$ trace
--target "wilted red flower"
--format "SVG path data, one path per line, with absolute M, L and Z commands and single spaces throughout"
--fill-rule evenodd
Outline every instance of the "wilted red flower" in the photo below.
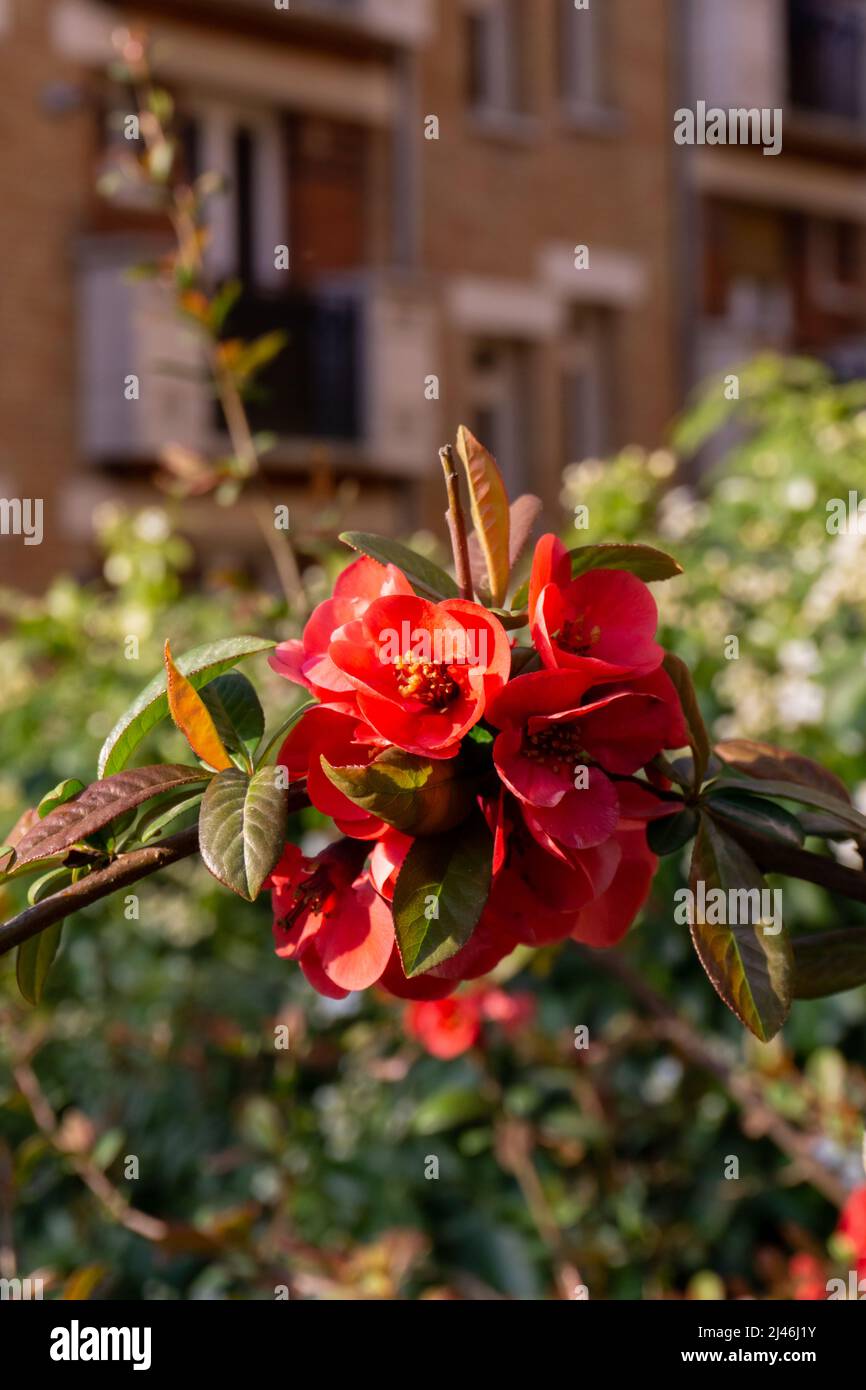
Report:
M 329 780 L 322 767 L 322 756 L 334 767 L 366 766 L 385 745 L 354 715 L 344 713 L 330 706 L 321 705 L 307 711 L 286 738 L 276 762 L 287 769 L 290 779 L 306 778 L 309 800 L 322 813 L 332 817 L 339 830 L 344 834 L 363 839 L 374 838 L 385 829 L 384 823 L 353 803 Z
M 543 845 L 555 842 L 569 849 L 586 849 L 603 843 L 617 828 L 620 812 L 616 788 L 605 773 L 632 775 L 664 748 L 670 725 L 670 712 L 664 700 L 653 694 L 624 689 L 602 694 L 582 705 L 593 676 L 577 671 L 544 671 L 517 677 L 489 704 L 488 719 L 502 730 L 494 744 L 494 760 L 500 778 L 522 804 L 525 822 Z
M 371 558 L 363 556 L 348 566 L 337 579 L 332 597 L 317 606 L 306 624 L 302 639 L 292 639 L 280 644 L 269 658 L 269 663 L 277 673 L 306 688 L 322 702 L 355 708 L 354 688 L 346 676 L 335 667 L 327 651 L 335 631 L 347 623 L 359 619 L 375 600 L 386 595 L 412 595 L 414 591 L 402 572 L 393 565 L 383 565 Z
M 564 544 L 552 533 L 541 538 L 535 550 L 529 590 L 529 620 L 533 641 L 546 667 L 579 669 L 593 672 L 593 684 L 628 675 L 644 675 L 659 667 L 664 657 L 663 649 L 654 641 L 659 617 L 655 601 L 647 585 L 633 574 L 617 569 L 593 569 L 572 580 L 572 561 Z
M 339 999 L 351 991 L 366 989 L 382 977 L 394 947 L 394 929 L 390 911 L 362 870 L 367 847 L 345 840 L 329 847 L 313 859 L 306 859 L 296 845 L 287 845 L 282 859 L 270 877 L 276 950 L 278 956 L 297 960 L 309 982 L 320 993 Z
M 360 714 L 383 739 L 411 753 L 439 758 L 455 756 L 460 740 L 480 720 L 491 697 L 505 685 L 510 672 L 510 643 L 499 621 L 482 606 L 462 600 L 448 600 L 436 604 L 413 595 L 377 599 L 359 620 L 348 623 L 334 637 L 329 649 L 330 658 L 355 691 Z

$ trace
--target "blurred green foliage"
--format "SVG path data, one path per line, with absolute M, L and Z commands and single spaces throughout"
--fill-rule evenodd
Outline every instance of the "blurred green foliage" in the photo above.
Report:
M 41 1007 L 31 1010 L 16 997 L 12 960 L 3 961 L 0 1090 L 0 1229 L 11 1230 L 19 1274 L 44 1275 L 47 1295 L 150 1298 L 399 1297 L 557 1297 L 583 1281 L 594 1298 L 789 1294 L 786 1259 L 794 1249 L 823 1252 L 836 1212 L 760 1129 L 718 1081 L 678 1052 L 599 958 L 575 948 L 521 955 L 504 968 L 510 985 L 536 994 L 537 1019 L 513 1038 L 489 1027 L 485 1046 L 449 1064 L 425 1056 L 404 1036 L 399 1005 L 371 995 L 337 1004 L 316 997 L 296 969 L 272 955 L 268 905 L 246 906 L 219 888 L 200 866 L 188 863 L 138 886 L 139 918 L 128 916 L 124 897 L 102 903 L 70 922 Z M 657 589 L 665 642 L 689 662 L 715 733 L 775 739 L 825 761 L 854 787 L 866 782 L 866 570 L 863 539 L 827 535 L 824 504 L 865 478 L 866 388 L 835 387 L 812 364 L 764 361 L 741 373 L 741 401 L 728 404 L 717 384 L 680 426 L 675 444 L 687 456 L 720 425 L 729 432 L 727 455 L 695 487 L 678 481 L 673 454 L 629 451 L 609 463 L 574 466 L 564 477 L 564 506 L 589 506 L 590 530 L 566 533 L 573 544 L 615 539 L 651 541 L 678 555 L 686 575 Z M 65 777 L 91 777 L 101 741 L 118 714 L 158 668 L 165 635 L 176 651 L 241 630 L 282 638 L 294 630 L 279 603 L 221 579 L 188 591 L 182 581 L 191 557 L 158 507 L 132 517 L 110 509 L 98 519 L 106 563 L 101 584 L 55 582 L 41 600 L 0 597 L 0 827 Z M 748 1039 L 711 990 L 671 909 L 684 865 L 680 855 L 664 861 L 644 917 L 620 953 L 643 984 L 673 1003 L 696 1039 L 721 1041 L 768 1107 L 809 1139 L 815 1159 L 846 1188 L 862 1180 L 859 1149 L 866 1098 L 863 991 L 796 1007 L 782 1037 L 767 1049 Z M 862 921 L 864 914 L 805 885 L 785 885 L 786 920 L 812 928 Z M 104 1174 L 121 1198 L 169 1225 L 162 1240 L 142 1238 L 93 1194 L 93 1174 Z M 244 667 L 259 687 L 272 723 L 294 698 L 261 660 Z M 50 1136 L 37 1126 L 20 1084 L 35 1075 L 60 1129 Z M 312 600 L 322 597 L 339 558 L 324 549 L 308 576 Z M 180 756 L 180 737 L 165 725 L 147 744 L 154 759 Z M 321 832 L 311 812 L 293 826 L 310 843 Z M 578 1026 L 589 1027 L 589 1050 L 574 1046 Z M 727 637 L 739 638 L 739 659 L 725 659 Z M 739 1160 L 739 1181 L 725 1179 L 731 1156 Z M 129 636 L 139 638 L 139 659 L 127 659 Z

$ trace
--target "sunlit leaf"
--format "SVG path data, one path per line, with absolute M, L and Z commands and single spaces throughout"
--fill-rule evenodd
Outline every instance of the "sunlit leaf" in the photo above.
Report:
M 510 512 L 507 492 L 500 473 L 492 456 L 464 425 L 459 427 L 457 435 L 457 450 L 465 471 L 475 532 L 485 561 L 488 591 L 493 606 L 502 606 L 507 590 L 511 566 L 510 555 Z
M 100 754 L 98 769 L 100 777 L 106 777 L 123 769 L 146 734 L 168 716 L 167 678 L 164 671 L 153 679 L 121 717 L 106 739 Z M 270 640 L 249 636 L 243 636 L 209 643 L 191 650 L 176 659 L 176 667 L 197 690 L 246 658 L 273 649 L 276 644 Z
M 398 945 L 406 978 L 413 978 L 450 958 L 469 940 L 487 901 L 491 884 L 493 840 L 485 819 L 477 811 L 469 820 L 445 834 L 415 839 L 398 876 L 394 892 L 393 913 Z
M 465 820 L 474 805 L 477 792 L 477 771 L 470 766 L 465 757 L 445 760 L 429 760 L 406 753 L 396 748 L 387 748 L 367 766 L 332 767 L 323 756 L 321 760 L 324 771 L 334 785 L 356 805 L 405 833 L 416 835 L 429 835 L 443 832 Z
M 288 806 L 286 790 L 279 785 L 277 771 L 272 767 L 263 767 L 251 777 L 233 766 L 214 777 L 204 795 L 199 816 L 199 837 L 202 860 L 216 879 L 249 902 L 256 898 L 264 881 L 281 857 L 287 834 L 288 822 Z
M 231 759 L 218 733 L 209 709 L 193 686 L 177 668 L 171 656 L 170 643 L 166 639 L 164 653 L 164 662 L 166 670 L 169 711 L 176 726 L 184 735 L 192 750 L 202 762 L 217 771 L 221 771 L 233 765 Z
M 340 535 L 340 540 L 351 548 L 384 564 L 393 564 L 402 571 L 418 594 L 436 601 L 459 597 L 459 590 L 454 580 L 435 563 L 398 542 L 374 534 L 355 532 L 345 532 Z

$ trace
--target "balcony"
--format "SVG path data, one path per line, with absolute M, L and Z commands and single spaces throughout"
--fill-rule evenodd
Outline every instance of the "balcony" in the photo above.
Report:
M 232 336 L 251 338 L 279 329 L 287 335 L 287 346 L 261 379 L 262 395 L 249 407 L 254 428 L 273 432 L 279 441 L 272 455 L 276 463 L 302 461 L 311 445 L 328 445 L 344 466 L 400 478 L 423 474 L 435 454 L 435 412 L 423 394 L 425 378 L 436 358 L 436 311 L 428 294 L 413 283 L 365 273 L 318 286 L 314 291 L 290 290 L 282 294 L 247 296 L 236 305 L 227 328 Z M 159 250 L 122 237 L 92 237 L 79 247 L 77 272 L 80 448 L 85 457 L 96 464 L 153 464 L 168 441 L 201 451 L 225 450 L 225 439 L 209 388 L 198 335 L 176 315 L 169 291 L 156 280 L 129 281 L 126 268 Z M 124 387 L 130 375 L 139 379 L 139 399 L 129 400 Z
M 371 38 L 399 46 L 414 47 L 424 43 L 430 35 L 433 25 L 435 0 L 290 0 L 289 9 L 275 15 L 279 19 L 293 18 L 321 22 L 333 28 L 346 28 L 367 34 Z M 259 11 L 273 17 L 275 13 L 274 0 L 218 0 L 223 8 Z

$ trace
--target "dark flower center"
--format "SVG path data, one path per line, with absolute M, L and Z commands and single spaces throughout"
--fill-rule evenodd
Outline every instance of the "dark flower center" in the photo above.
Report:
M 533 761 L 542 762 L 549 766 L 554 773 L 564 772 L 572 775 L 576 764 L 583 762 L 586 756 L 582 743 L 582 732 L 578 722 L 548 727 L 535 733 L 524 735 L 522 749 L 523 755 Z
M 554 638 L 560 647 L 572 654 L 581 656 L 589 654 L 593 646 L 599 641 L 601 634 L 600 628 L 597 624 L 585 636 L 584 629 L 584 616 L 580 615 L 564 622 Z

